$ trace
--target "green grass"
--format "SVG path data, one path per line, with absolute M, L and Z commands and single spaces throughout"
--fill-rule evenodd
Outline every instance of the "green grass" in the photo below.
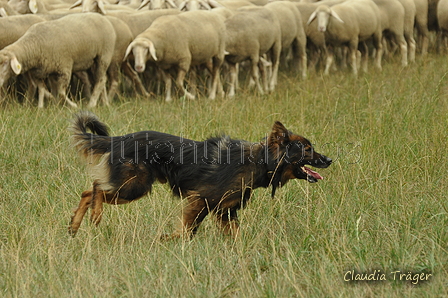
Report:
M 281 72 L 277 92 L 266 97 L 241 90 L 234 99 L 179 101 L 168 104 L 162 100 L 124 99 L 109 107 L 98 107 L 94 112 L 110 126 L 113 134 L 152 129 L 199 140 L 221 133 L 256 142 L 264 137 L 275 120 L 280 120 L 291 130 L 312 140 L 318 150 L 336 161 L 331 167 L 319 171 L 326 179 L 315 184 L 294 180 L 278 191 L 274 199 L 270 199 L 270 190 L 258 189 L 247 208 L 240 212 L 242 237 L 236 241 L 222 235 L 211 220 L 206 220 L 193 241 L 159 242 L 160 234 L 172 232 L 182 202 L 171 196 L 166 186 L 156 184 L 151 195 L 126 206 L 106 206 L 102 222 L 97 229 L 85 220 L 74 240 L 66 233 L 69 219 L 82 191 L 90 186 L 91 181 L 82 162 L 70 145 L 66 128 L 74 111 L 52 104 L 40 111 L 31 103 L 20 104 L 10 100 L 3 104 L 0 114 L 0 296 L 5 297 L 440 297 L 448 295 L 448 189 L 446 148 L 448 137 L 448 62 L 445 57 L 430 56 L 403 70 L 394 62 L 385 63 L 383 73 L 370 72 L 355 79 L 343 72 L 324 78 L 314 74 L 305 82 Z M 343 275 L 349 270 L 368 273 L 376 269 L 387 274 L 387 282 L 346 282 Z M 393 281 L 390 271 L 432 273 L 429 281 L 415 286 L 405 281 Z

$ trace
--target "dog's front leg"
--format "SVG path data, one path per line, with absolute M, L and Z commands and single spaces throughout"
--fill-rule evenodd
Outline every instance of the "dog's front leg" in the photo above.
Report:
M 229 209 L 225 210 L 221 210 L 216 213 L 218 224 L 222 230 L 225 235 L 231 236 L 236 239 L 239 236 L 240 232 L 237 211 L 236 209 Z
M 190 239 L 196 234 L 197 230 L 202 222 L 209 212 L 209 209 L 207 205 L 206 200 L 202 198 L 198 198 L 197 196 L 192 196 L 187 199 L 188 203 L 184 206 L 182 211 L 181 226 L 179 229 L 170 235 L 162 235 L 160 240 L 170 240 L 176 238 L 181 238 Z

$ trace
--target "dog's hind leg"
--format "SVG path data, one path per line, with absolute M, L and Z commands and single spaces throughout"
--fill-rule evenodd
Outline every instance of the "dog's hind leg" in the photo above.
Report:
M 96 181 L 94 181 L 93 186 L 92 195 L 91 206 L 92 210 L 91 211 L 91 215 L 90 219 L 92 223 L 93 223 L 97 226 L 100 222 L 102 218 L 103 208 L 103 201 L 105 201 L 105 197 L 108 195 L 103 190 L 99 188 L 99 183 Z
M 88 208 L 90 207 L 92 199 L 92 190 L 87 190 L 82 193 L 81 199 L 79 204 L 72 217 L 71 222 L 69 228 L 69 233 L 73 238 L 76 234 L 81 224 L 83 218 Z
M 124 199 L 119 196 L 119 191 L 113 192 L 109 192 L 102 190 L 96 182 L 94 183 L 92 194 L 91 207 L 92 208 L 90 221 L 97 226 L 101 222 L 103 211 L 103 203 L 106 203 L 114 205 L 126 204 L 130 202 L 133 198 L 129 199 Z

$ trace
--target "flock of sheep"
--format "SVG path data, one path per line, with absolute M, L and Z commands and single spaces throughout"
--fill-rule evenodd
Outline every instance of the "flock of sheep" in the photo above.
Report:
M 100 99 L 107 105 L 119 89 L 120 72 L 124 75 L 138 93 L 149 97 L 148 81 L 162 80 L 165 84 L 165 100 L 172 101 L 172 77 L 181 95 L 191 99 L 195 98 L 197 76 L 202 75 L 207 78 L 203 88 L 207 90 L 209 99 L 225 95 L 234 96 L 238 85 L 238 71 L 249 68 L 251 83 L 261 93 L 274 91 L 277 81 L 279 65 L 285 61 L 305 79 L 309 68 L 314 71 L 318 63 L 324 66 L 323 74 L 328 74 L 332 68 L 335 53 L 348 62 L 354 75 L 360 70 L 367 71 L 369 57 L 374 55 L 374 67 L 381 69 L 383 53 L 398 48 L 402 66 L 414 61 L 417 47 L 423 56 L 428 52 L 429 28 L 448 32 L 448 0 L 334 0 L 290 2 L 286 1 L 244 0 L 133 0 L 111 4 L 101 0 L 25 0 L 0 0 L 0 97 L 8 96 L 18 88 L 9 88 L 19 84 L 28 86 L 20 92 L 33 99 L 37 91 L 38 107 L 43 107 L 45 98 L 60 98 L 73 108 L 78 105 L 69 98 L 68 87 L 74 79 L 82 83 L 84 95 L 90 98 L 88 106 L 95 107 Z M 184 84 L 187 75 L 189 84 Z

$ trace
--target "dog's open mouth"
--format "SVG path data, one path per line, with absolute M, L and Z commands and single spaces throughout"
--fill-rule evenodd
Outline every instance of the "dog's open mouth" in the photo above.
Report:
M 315 171 L 314 171 L 309 168 L 305 166 L 302 166 L 301 169 L 307 176 L 307 181 L 311 183 L 314 183 L 318 181 L 318 180 L 322 180 L 323 178 L 320 174 Z

